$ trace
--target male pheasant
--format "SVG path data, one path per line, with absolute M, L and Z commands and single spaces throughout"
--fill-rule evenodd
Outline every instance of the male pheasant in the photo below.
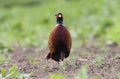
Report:
M 48 40 L 48 44 L 49 52 L 46 58 L 49 59 L 51 58 L 57 62 L 63 61 L 65 57 L 66 58 L 69 56 L 72 44 L 71 37 L 70 33 L 67 29 L 63 24 L 63 17 L 62 13 L 58 13 L 57 15 L 56 13 L 56 20 L 57 24 L 56 25 L 51 32 Z

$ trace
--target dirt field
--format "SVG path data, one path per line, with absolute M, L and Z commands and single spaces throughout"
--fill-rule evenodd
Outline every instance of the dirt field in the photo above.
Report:
M 48 52 L 48 49 L 40 50 L 39 48 L 35 47 L 31 47 L 23 48 L 19 46 L 13 46 L 14 50 L 14 53 L 5 55 L 11 58 L 11 61 L 8 63 L 4 63 L 4 64 L 0 66 L 0 68 L 4 68 L 8 69 L 10 67 L 14 64 L 17 64 L 17 70 L 23 73 L 29 73 L 33 74 L 28 78 L 31 79 L 48 79 L 48 75 L 52 73 L 56 73 L 61 74 L 68 78 L 69 79 L 74 79 L 74 78 L 80 69 L 82 65 L 87 64 L 88 66 L 88 70 L 87 72 L 89 77 L 87 78 L 90 79 L 92 78 L 90 77 L 97 76 L 101 78 L 99 79 L 118 79 L 117 77 L 120 72 L 120 48 L 116 43 L 112 43 L 114 44 L 99 46 L 98 44 L 98 46 L 93 44 L 89 44 L 79 47 L 76 51 L 72 51 L 68 60 L 66 63 L 66 67 L 67 66 L 65 70 L 62 70 L 58 64 L 58 63 L 55 62 L 51 60 L 47 61 L 45 58 Z M 99 61 L 100 60 L 102 61 Z

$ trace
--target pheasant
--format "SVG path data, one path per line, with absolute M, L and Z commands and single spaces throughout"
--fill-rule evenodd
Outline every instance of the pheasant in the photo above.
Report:
M 57 24 L 56 25 L 51 32 L 48 40 L 48 44 L 49 52 L 46 58 L 49 59 L 51 58 L 57 62 L 63 61 L 65 57 L 66 58 L 69 56 L 72 44 L 71 36 L 69 31 L 67 29 L 63 24 L 63 14 L 61 13 L 59 13 L 55 15 L 56 17 L 56 22 Z

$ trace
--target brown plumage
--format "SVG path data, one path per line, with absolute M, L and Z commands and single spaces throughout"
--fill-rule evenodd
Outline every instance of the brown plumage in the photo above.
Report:
M 65 57 L 66 58 L 69 56 L 71 48 L 72 43 L 71 40 L 71 36 L 69 32 L 65 26 L 63 24 L 63 18 L 62 13 L 58 13 L 56 16 L 56 20 L 57 24 L 53 29 L 51 32 L 48 40 L 48 44 L 49 52 L 46 58 L 48 59 L 52 58 L 54 60 L 58 62 L 61 60 L 63 61 Z

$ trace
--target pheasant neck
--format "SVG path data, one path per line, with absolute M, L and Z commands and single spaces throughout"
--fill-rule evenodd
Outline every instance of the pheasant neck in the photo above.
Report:
M 57 24 L 63 24 L 63 20 L 59 18 L 59 19 L 56 20 Z

